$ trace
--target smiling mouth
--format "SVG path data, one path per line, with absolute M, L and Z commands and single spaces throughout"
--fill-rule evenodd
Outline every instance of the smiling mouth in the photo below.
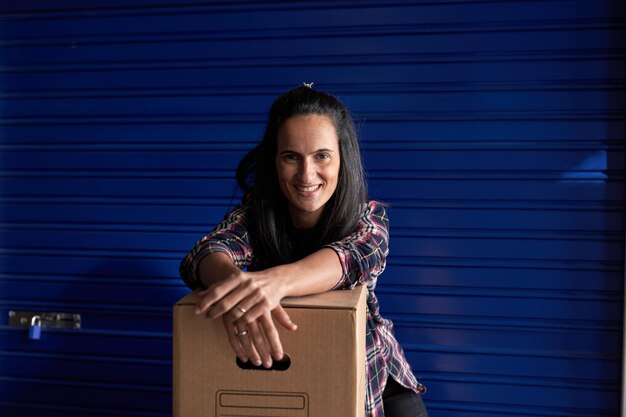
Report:
M 321 184 L 317 184 L 319 185 L 311 186 L 300 186 L 296 185 L 295 187 L 298 191 L 303 192 L 312 192 L 316 191 L 321 188 Z

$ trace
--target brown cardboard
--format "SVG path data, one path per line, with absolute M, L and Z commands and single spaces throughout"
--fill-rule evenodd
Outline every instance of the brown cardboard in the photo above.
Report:
M 277 325 L 284 351 L 291 359 L 291 366 L 286 371 L 268 370 L 245 370 L 238 367 L 236 357 L 228 341 L 222 321 L 195 315 L 194 309 L 197 298 L 195 291 L 174 305 L 174 417 L 270 416 L 275 417 L 362 417 L 364 412 L 365 382 L 366 287 L 357 287 L 352 290 L 338 290 L 312 296 L 285 299 L 281 303 L 298 327 L 296 331 L 290 332 Z

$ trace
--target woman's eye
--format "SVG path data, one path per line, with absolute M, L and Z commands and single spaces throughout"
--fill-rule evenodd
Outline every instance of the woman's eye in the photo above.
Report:
M 330 158 L 330 154 L 326 153 L 321 153 L 317 155 L 317 158 L 321 160 L 325 160 Z

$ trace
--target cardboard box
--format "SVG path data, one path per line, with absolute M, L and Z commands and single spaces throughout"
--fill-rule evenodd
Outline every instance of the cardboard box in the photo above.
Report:
M 358 287 L 352 290 L 338 290 L 312 296 L 284 299 L 282 304 L 298 328 L 295 332 L 290 332 L 277 325 L 285 353 L 292 359 L 289 368 L 283 371 L 241 369 L 227 338 L 222 320 L 212 320 L 193 314 L 197 297 L 194 291 L 174 305 L 174 417 L 273 416 L 278 417 L 362 417 L 364 413 L 365 371 L 366 287 Z

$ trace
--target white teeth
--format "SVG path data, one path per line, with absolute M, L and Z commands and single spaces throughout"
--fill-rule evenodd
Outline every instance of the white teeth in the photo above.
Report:
M 299 191 L 306 192 L 311 192 L 317 190 L 320 186 L 321 185 L 318 185 L 314 186 L 310 186 L 306 187 L 300 186 L 296 186 L 296 187 Z

